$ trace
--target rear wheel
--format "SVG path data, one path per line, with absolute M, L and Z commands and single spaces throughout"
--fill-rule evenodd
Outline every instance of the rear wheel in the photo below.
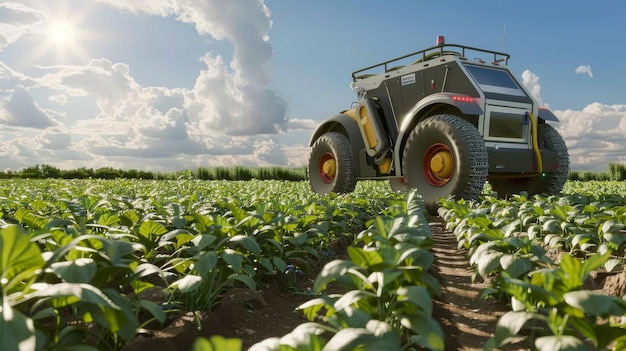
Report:
M 489 180 L 492 190 L 496 192 L 499 197 L 509 197 L 514 194 L 518 194 L 523 191 L 527 192 L 529 196 L 536 194 L 555 195 L 560 193 L 568 177 L 569 171 L 569 157 L 566 144 L 558 131 L 548 124 L 544 124 L 542 134 L 544 148 L 556 153 L 558 163 L 551 172 L 546 172 L 542 175 L 530 177 L 502 178 Z M 551 165 L 543 165 L 545 167 Z
M 314 142 L 310 155 L 308 168 L 309 176 L 309 180 L 312 190 L 318 194 L 341 193 L 348 193 L 354 190 L 356 183 L 355 178 L 351 145 L 347 137 L 340 133 L 334 132 L 330 132 L 323 135 Z
M 408 138 L 403 152 L 402 167 L 404 176 L 409 187 L 416 188 L 423 198 L 425 204 L 430 212 L 435 212 L 438 206 L 437 201 L 442 197 L 454 195 L 458 198 L 471 199 L 477 198 L 481 193 L 488 174 L 488 156 L 484 142 L 478 130 L 469 122 L 455 115 L 437 115 L 428 118 L 418 124 Z

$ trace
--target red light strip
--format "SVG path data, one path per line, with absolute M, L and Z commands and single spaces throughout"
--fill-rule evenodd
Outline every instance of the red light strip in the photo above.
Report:
M 454 101 L 465 102 L 475 102 L 475 98 L 466 96 L 452 96 L 452 100 Z

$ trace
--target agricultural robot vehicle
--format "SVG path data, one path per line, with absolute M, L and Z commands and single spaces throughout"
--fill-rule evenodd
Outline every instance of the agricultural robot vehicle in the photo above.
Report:
M 457 198 L 474 199 L 480 195 L 487 180 L 500 198 L 525 191 L 529 194 L 556 194 L 561 191 L 569 173 L 569 158 L 566 145 L 559 133 L 548 122 L 559 122 L 550 110 L 541 107 L 525 87 L 516 79 L 507 66 L 510 54 L 455 44 L 446 44 L 440 35 L 435 46 L 352 72 L 351 88 L 356 92 L 358 100 L 352 107 L 322 122 L 310 138 L 309 179 L 313 191 L 320 194 L 353 192 L 358 179 L 388 179 L 393 190 L 400 191 L 416 187 L 430 211 L 436 209 L 439 198 L 453 195 Z

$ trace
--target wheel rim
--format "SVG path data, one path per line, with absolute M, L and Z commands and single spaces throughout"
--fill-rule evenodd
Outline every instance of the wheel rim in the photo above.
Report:
M 334 156 L 330 153 L 326 153 L 321 157 L 319 164 L 319 176 L 322 182 L 329 184 L 333 182 L 335 178 L 337 173 L 337 169 L 336 160 Z
M 423 172 L 425 180 L 431 185 L 439 187 L 448 183 L 451 179 L 454 173 L 455 167 L 454 157 L 450 148 L 444 144 L 438 143 L 430 146 L 425 153 L 422 164 Z

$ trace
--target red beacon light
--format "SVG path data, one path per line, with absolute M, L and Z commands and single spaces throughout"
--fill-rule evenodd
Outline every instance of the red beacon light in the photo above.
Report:
M 436 44 L 437 46 L 441 46 L 445 45 L 445 41 L 444 36 L 437 36 L 436 40 Z

